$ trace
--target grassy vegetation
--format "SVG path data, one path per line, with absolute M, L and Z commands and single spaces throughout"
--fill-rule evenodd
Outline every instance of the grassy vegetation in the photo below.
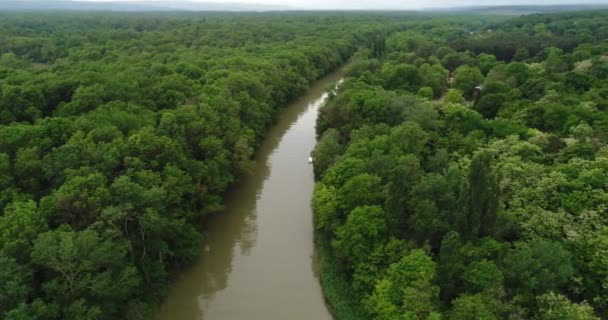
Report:
M 335 318 L 342 320 L 367 320 L 365 311 L 360 302 L 360 298 L 352 288 L 346 272 L 342 268 L 341 264 L 336 259 L 331 246 L 330 238 L 317 231 L 315 239 L 317 252 L 319 258 L 320 276 L 320 280 L 326 300 Z

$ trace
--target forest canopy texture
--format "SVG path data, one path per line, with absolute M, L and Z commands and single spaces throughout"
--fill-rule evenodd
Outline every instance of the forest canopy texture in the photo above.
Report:
M 320 140 L 314 153 L 317 179 L 313 205 L 323 265 L 322 281 L 327 296 L 339 320 L 362 319 L 392 320 L 437 319 L 485 319 L 592 320 L 608 317 L 608 60 L 608 12 L 524 16 L 505 21 L 447 18 L 408 25 L 408 29 L 387 36 L 383 51 L 360 49 L 348 67 L 348 77 L 322 110 L 316 126 Z
M 376 38 L 396 28 L 396 17 L 366 15 L 296 14 L 110 14 L 84 13 L 26 14 L 0 14 L 0 318 L 8 320 L 50 319 L 144 319 L 165 296 L 170 271 L 191 261 L 198 254 L 201 237 L 199 226 L 207 215 L 221 210 L 223 192 L 240 175 L 250 172 L 253 153 L 275 115 L 287 102 L 304 93 L 310 82 L 342 65 L 360 47 L 370 46 Z
M 311 82 L 349 61 L 346 80 L 321 111 L 317 129 L 320 140 L 313 154 L 317 181 L 313 203 L 318 243 L 323 263 L 322 284 L 337 319 L 415 320 L 420 319 L 595 319 L 608 317 L 608 112 L 608 11 L 523 16 L 518 18 L 390 13 L 279 13 L 251 14 L 0 13 L 0 320 L 81 320 L 148 319 L 165 296 L 170 274 L 198 256 L 206 216 L 221 212 L 223 194 L 232 183 L 253 168 L 252 157 L 266 130 L 286 103 L 304 93 Z

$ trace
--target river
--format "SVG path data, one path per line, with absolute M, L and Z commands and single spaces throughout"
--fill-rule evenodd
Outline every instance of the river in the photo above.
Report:
M 339 70 L 312 84 L 307 94 L 289 105 L 279 116 L 276 123 L 267 133 L 265 140 L 258 150 L 255 169 L 252 175 L 241 178 L 226 196 L 226 209 L 210 219 L 206 227 L 201 255 L 197 262 L 178 276 L 170 286 L 168 298 L 162 306 L 159 319 L 164 320 L 312 320 L 328 320 L 332 319 L 324 300 L 317 274 L 313 240 L 313 218 L 310 204 L 314 185 L 313 168 L 308 162 L 308 157 L 315 144 L 315 126 L 318 110 L 326 98 L 326 89 L 339 81 L 343 74 Z

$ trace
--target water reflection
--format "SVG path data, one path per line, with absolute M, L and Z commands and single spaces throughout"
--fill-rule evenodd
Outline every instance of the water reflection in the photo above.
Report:
M 315 142 L 315 121 L 318 108 L 324 99 L 327 86 L 338 81 L 342 74 L 335 73 L 314 84 L 306 96 L 296 101 L 283 112 L 275 125 L 268 131 L 266 139 L 259 149 L 253 174 L 242 179 L 226 196 L 226 210 L 210 220 L 206 230 L 201 256 L 197 263 L 180 275 L 171 286 L 168 298 L 161 310 L 160 320 L 219 320 L 330 319 L 316 276 L 316 265 L 312 240 L 312 215 L 310 207 L 310 200 L 314 182 L 311 165 L 306 162 Z

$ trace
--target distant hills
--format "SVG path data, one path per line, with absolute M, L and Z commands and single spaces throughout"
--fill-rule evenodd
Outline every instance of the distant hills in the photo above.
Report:
M 262 11 L 285 10 L 294 9 L 286 6 L 259 5 L 255 4 L 237 3 L 194 2 L 192 1 L 156 1 L 152 2 L 130 1 L 89 2 L 85 1 L 51 0 L 0 0 L 0 10 L 9 11 L 33 11 L 56 10 L 105 11 Z
M 33 11 L 54 10 L 107 11 L 231 11 L 284 11 L 299 10 L 299 8 L 261 4 L 238 3 L 198 2 L 187 0 L 164 0 L 144 2 L 135 0 L 129 1 L 116 1 L 96 2 L 76 0 L 72 1 L 68 0 L 0 0 L 0 11 Z M 608 9 L 608 4 L 583 4 L 561 5 L 523 5 L 501 6 L 475 6 L 425 9 L 417 11 L 459 14 L 488 14 L 511 15 L 522 15 L 526 14 L 604 9 Z
M 485 14 L 510 15 L 521 15 L 539 13 L 552 13 L 574 11 L 596 10 L 601 9 L 608 9 L 608 3 L 604 4 L 582 4 L 560 5 L 523 5 L 501 6 L 475 6 L 465 7 L 443 8 L 429 9 L 424 11 L 452 13 L 462 13 Z

